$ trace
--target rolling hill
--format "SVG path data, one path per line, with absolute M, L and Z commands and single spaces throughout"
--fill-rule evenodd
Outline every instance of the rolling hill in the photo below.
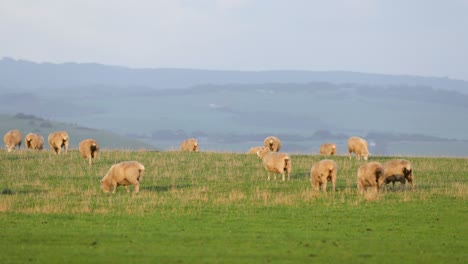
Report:
M 251 146 L 260 144 L 265 136 L 276 135 L 285 140 L 285 152 L 317 153 L 320 145 L 325 141 L 337 142 L 340 154 L 346 154 L 346 138 L 353 135 L 367 137 L 371 142 L 371 153 L 383 155 L 417 155 L 468 156 L 468 124 L 464 121 L 468 115 L 468 82 L 443 78 L 381 75 L 343 72 L 266 71 L 262 72 L 220 71 L 180 69 L 133 69 L 95 64 L 52 64 L 2 59 L 0 63 L 0 113 L 15 115 L 19 113 L 36 116 L 47 120 L 71 123 L 141 140 L 159 149 L 176 149 L 183 138 L 190 137 L 199 138 L 204 150 L 244 152 Z

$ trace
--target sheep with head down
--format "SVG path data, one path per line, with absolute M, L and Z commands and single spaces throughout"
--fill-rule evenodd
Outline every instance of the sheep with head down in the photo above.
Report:
M 118 186 L 123 185 L 128 193 L 130 191 L 128 187 L 130 185 L 134 185 L 134 193 L 139 193 L 139 187 L 145 167 L 140 163 L 136 161 L 125 161 L 113 165 L 102 179 L 101 182 L 101 187 L 105 193 L 109 193 L 112 188 L 112 193 L 115 193 Z
M 25 144 L 27 149 L 37 150 L 41 150 L 43 149 L 44 141 L 44 137 L 35 133 L 28 133 L 25 137 Z
M 284 153 L 273 152 L 268 148 L 263 148 L 256 153 L 262 159 L 262 163 L 264 168 L 268 173 L 268 180 L 270 180 L 270 173 L 274 173 L 274 178 L 276 181 L 276 174 L 282 174 L 282 180 L 285 181 L 285 173 L 290 181 L 290 174 L 292 170 L 291 158 L 288 154 Z
M 310 179 L 312 187 L 319 192 L 320 186 L 324 192 L 326 192 L 327 182 L 332 182 L 332 191 L 335 191 L 337 171 L 337 165 L 335 161 L 329 159 L 325 159 L 318 162 L 313 165 L 310 171 Z
M 411 164 L 408 160 L 402 159 L 396 159 L 385 162 L 383 165 L 385 170 L 384 177 L 384 183 L 387 184 L 392 182 L 393 186 L 392 186 L 395 191 L 395 182 L 401 182 L 401 188 L 405 191 L 405 184 L 407 180 L 410 183 L 413 191 L 415 191 L 413 169 Z
M 52 152 L 58 155 L 61 153 L 62 148 L 62 146 L 64 150 L 64 154 L 67 154 L 69 143 L 69 137 L 67 132 L 65 131 L 57 131 L 49 134 L 48 139 L 48 143 L 50 148 Z
M 15 149 L 17 148 L 20 149 L 22 142 L 22 134 L 18 129 L 14 129 L 9 131 L 4 135 L 4 140 L 5 146 L 8 152 L 10 152 Z
M 369 188 L 376 189 L 379 193 L 381 187 L 384 182 L 384 168 L 382 164 L 378 162 L 368 162 L 359 167 L 358 171 L 357 184 L 358 192 L 363 193 Z
M 358 137 L 350 137 L 348 140 L 348 145 L 349 159 L 351 159 L 352 155 L 352 153 L 355 153 L 356 158 L 358 161 L 361 157 L 365 160 L 368 160 L 369 153 L 368 148 L 368 142 L 362 138 Z
M 281 149 L 281 142 L 277 137 L 273 136 L 269 136 L 264 139 L 264 147 L 267 147 L 270 151 L 277 152 Z
M 92 165 L 97 156 L 99 150 L 99 146 L 95 139 L 85 139 L 80 142 L 79 147 L 79 151 L 82 157 L 89 160 L 89 165 Z
M 199 151 L 199 147 L 197 139 L 193 138 L 191 138 L 184 140 L 180 145 L 180 150 L 183 151 L 193 152 L 197 152 Z
M 320 154 L 323 155 L 336 155 L 336 144 L 332 143 L 326 143 L 322 145 L 321 144 L 320 150 Z

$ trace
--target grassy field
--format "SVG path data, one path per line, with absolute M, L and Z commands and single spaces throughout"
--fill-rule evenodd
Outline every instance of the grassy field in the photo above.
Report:
M 466 263 L 468 259 L 468 159 L 442 158 L 407 158 L 413 163 L 417 191 L 390 191 L 358 195 L 356 188 L 356 170 L 364 161 L 350 160 L 343 156 L 333 157 L 339 167 L 336 193 L 312 192 L 308 178 L 311 165 L 324 157 L 309 155 L 292 155 L 293 171 L 291 182 L 268 181 L 260 160 L 254 155 L 226 153 L 191 153 L 135 151 L 103 151 L 94 166 L 90 167 L 74 150 L 65 156 L 54 156 L 47 152 L 20 151 L 12 153 L 0 152 L 0 263 L 276 263 L 377 263 Z M 138 160 L 147 167 L 138 194 L 127 194 L 121 186 L 115 194 L 103 194 L 99 182 L 111 165 L 124 160 Z M 375 161 L 386 161 L 391 157 L 371 157 Z

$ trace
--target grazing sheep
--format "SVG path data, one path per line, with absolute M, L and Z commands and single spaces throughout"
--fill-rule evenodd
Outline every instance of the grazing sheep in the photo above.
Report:
M 332 182 L 332 191 L 335 191 L 336 180 L 337 170 L 337 165 L 335 161 L 329 159 L 325 159 L 318 162 L 313 165 L 310 171 L 310 179 L 312 187 L 313 188 L 318 191 L 321 185 L 323 191 L 326 192 L 327 182 Z
M 364 160 L 368 160 L 368 157 L 370 154 L 368 150 L 368 145 L 367 141 L 359 137 L 350 137 L 348 140 L 348 147 L 349 157 L 351 160 L 351 155 L 354 151 L 357 160 L 359 160 L 363 156 Z
M 10 152 L 18 147 L 19 150 L 22 142 L 22 134 L 19 130 L 15 129 L 7 132 L 4 136 L 4 142 L 8 152 Z
M 190 138 L 185 140 L 180 144 L 180 149 L 181 151 L 185 151 L 192 152 L 192 151 L 197 152 L 199 151 L 198 147 L 198 143 L 197 139 L 194 138 Z
M 59 155 L 63 146 L 65 154 L 66 154 L 68 153 L 67 152 L 69 144 L 69 137 L 66 131 L 57 131 L 57 132 L 53 132 L 49 134 L 48 139 L 48 143 L 50 148 L 55 154 Z
M 86 159 L 89 159 L 89 165 L 92 165 L 93 162 L 97 156 L 99 150 L 99 146 L 97 142 L 93 139 L 85 139 L 80 142 L 79 147 L 79 151 L 82 157 Z
M 321 144 L 320 150 L 320 154 L 323 155 L 336 155 L 336 144 L 330 143 L 326 143 L 322 145 Z
M 275 152 L 269 150 L 269 148 L 263 148 L 256 153 L 262 160 L 263 166 L 268 173 L 268 180 L 270 180 L 270 172 L 274 173 L 274 178 L 276 181 L 276 174 L 282 174 L 282 180 L 285 181 L 285 172 L 290 180 L 290 175 L 292 168 L 291 159 L 288 154 Z
M 407 160 L 401 159 L 397 159 L 391 160 L 383 164 L 385 172 L 384 175 L 384 183 L 387 184 L 392 182 L 393 186 L 392 185 L 394 191 L 395 187 L 395 182 L 400 182 L 403 190 L 405 189 L 405 184 L 406 180 L 411 183 L 412 191 L 415 191 L 414 184 L 414 180 L 413 171 L 411 163 Z
M 260 150 L 264 148 L 263 146 L 258 146 L 250 148 L 248 152 L 246 153 L 249 154 L 255 154 Z
M 25 137 L 25 144 L 27 149 L 37 150 L 41 150 L 43 149 L 44 141 L 44 137 L 40 135 L 33 133 L 28 133 Z
M 368 188 L 376 188 L 378 193 L 384 181 L 384 168 L 382 164 L 378 162 L 369 162 L 359 167 L 358 172 L 357 187 L 359 192 L 362 193 Z
M 136 161 L 125 161 L 113 165 L 102 179 L 101 182 L 101 186 L 104 192 L 109 193 L 112 187 L 113 189 L 112 193 L 115 193 L 117 186 L 124 185 L 127 192 L 130 192 L 128 185 L 134 185 L 134 193 L 139 193 L 139 187 L 145 167 L 140 163 Z
M 281 141 L 276 137 L 273 136 L 269 136 L 265 138 L 264 142 L 264 146 L 270 149 L 270 151 L 277 152 L 280 150 L 281 146 Z

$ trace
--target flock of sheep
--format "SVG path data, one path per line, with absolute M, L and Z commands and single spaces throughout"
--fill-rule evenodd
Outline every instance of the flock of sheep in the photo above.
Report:
M 404 190 L 406 181 L 410 183 L 413 191 L 415 190 L 414 185 L 414 177 L 411 163 L 403 159 L 394 159 L 382 164 L 378 162 L 368 162 L 359 167 L 357 174 L 357 189 L 362 193 L 368 189 L 373 188 L 379 192 L 383 184 L 392 183 L 394 190 L 395 182 L 400 182 Z M 291 158 L 288 154 L 279 152 L 281 145 L 281 141 L 276 137 L 270 136 L 265 138 L 263 146 L 252 147 L 247 153 L 252 154 L 256 153 L 262 160 L 263 166 L 268 173 L 268 180 L 270 180 L 270 173 L 274 174 L 276 180 L 276 174 L 281 174 L 284 182 L 286 173 L 289 181 L 292 168 Z M 338 168 L 336 162 L 330 159 L 324 159 L 312 165 L 310 172 L 310 181 L 313 188 L 318 191 L 320 187 L 326 192 L 328 182 L 331 182 L 333 191 L 335 191 L 336 180 Z M 349 158 L 352 159 L 353 152 L 358 160 L 362 158 L 367 161 L 369 154 L 367 141 L 359 137 L 350 137 L 348 140 L 348 146 Z M 320 154 L 329 156 L 336 155 L 336 144 L 330 143 L 325 143 L 320 148 Z
M 411 185 L 414 192 L 414 179 L 412 166 L 409 161 L 402 159 L 394 159 L 382 164 L 378 162 L 368 162 L 359 167 L 357 174 L 357 189 L 361 193 L 370 188 L 380 191 L 381 187 L 391 182 L 394 188 L 395 182 L 400 182 L 403 189 L 407 180 Z M 247 153 L 256 155 L 262 159 L 262 164 L 268 175 L 268 181 L 272 172 L 276 181 L 276 174 L 281 174 L 283 182 L 287 177 L 289 181 L 292 168 L 291 155 L 279 152 L 281 148 L 281 141 L 276 137 L 270 136 L 264 139 L 264 145 L 251 148 Z M 139 186 L 145 167 L 137 161 L 125 161 L 113 165 L 102 179 L 101 184 L 103 191 L 107 193 L 112 190 L 113 194 L 119 185 L 125 186 L 126 191 L 129 192 L 128 185 L 134 185 L 134 193 L 139 192 Z M 338 169 L 336 162 L 330 159 L 324 159 L 312 165 L 310 172 L 310 181 L 313 189 L 326 191 L 328 182 L 332 183 L 332 190 L 335 191 L 336 180 Z M 59 155 L 63 149 L 65 154 L 67 154 L 69 143 L 69 137 L 66 131 L 57 131 L 49 134 L 48 139 L 49 146 L 53 153 Z M 348 141 L 349 159 L 354 152 L 356 159 L 363 159 L 367 161 L 369 154 L 367 141 L 358 137 L 350 137 Z M 93 139 L 86 139 L 79 143 L 79 152 L 82 157 L 89 160 L 89 165 L 92 165 L 99 151 L 99 144 Z M 16 129 L 7 132 L 4 136 L 4 142 L 8 152 L 20 147 L 22 142 L 22 133 Z M 44 139 L 41 135 L 30 133 L 25 136 L 24 141 L 27 149 L 42 150 L 44 146 Z M 198 141 L 192 137 L 183 141 L 180 145 L 180 151 L 199 152 Z M 336 155 L 336 145 L 332 143 L 325 143 L 320 148 L 320 154 L 329 156 Z

